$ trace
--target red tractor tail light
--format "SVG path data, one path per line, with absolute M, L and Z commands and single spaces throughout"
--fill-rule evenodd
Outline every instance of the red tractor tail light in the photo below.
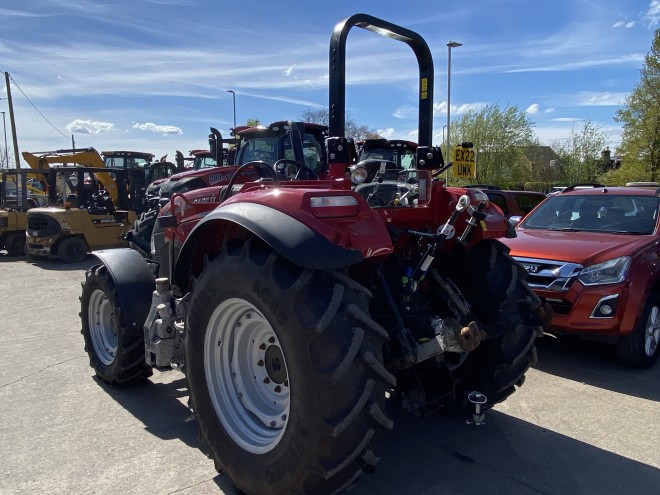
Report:
M 310 206 L 313 213 L 317 218 L 347 217 L 358 216 L 360 208 L 357 199 L 352 196 L 343 196 L 334 195 L 330 196 L 314 196 L 310 198 Z

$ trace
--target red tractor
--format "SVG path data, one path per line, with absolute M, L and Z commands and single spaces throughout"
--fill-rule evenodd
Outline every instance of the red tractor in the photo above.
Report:
M 100 263 L 88 270 L 81 297 L 82 335 L 95 374 L 110 384 L 130 383 L 151 376 L 153 368 L 179 368 L 186 374 L 191 407 L 217 467 L 245 494 L 334 493 L 352 486 L 362 472 L 371 470 L 377 459 L 371 448 L 382 429 L 394 428 L 388 409 L 398 405 L 418 415 L 436 411 L 464 411 L 473 422 L 483 423 L 483 411 L 506 399 L 524 380 L 525 372 L 536 359 L 535 341 L 547 317 L 540 301 L 524 282 L 525 270 L 512 259 L 498 238 L 514 235 L 506 219 L 480 190 L 448 188 L 437 178 L 444 168 L 440 149 L 432 146 L 433 64 L 429 48 L 419 34 L 365 14 L 355 14 L 335 26 L 330 47 L 330 125 L 320 161 L 283 157 L 271 165 L 256 155 L 236 169 L 227 183 L 171 195 L 157 217 L 150 259 L 131 249 L 96 251 Z M 409 44 L 419 63 L 419 138 L 414 168 L 391 180 L 402 191 L 391 201 L 370 205 L 369 194 L 354 191 L 356 184 L 364 183 L 368 172 L 355 161 L 352 144 L 345 136 L 345 42 L 350 29 L 356 26 Z M 292 157 L 311 156 L 301 126 L 293 123 L 285 132 Z M 243 175 L 248 171 L 258 175 L 258 179 Z

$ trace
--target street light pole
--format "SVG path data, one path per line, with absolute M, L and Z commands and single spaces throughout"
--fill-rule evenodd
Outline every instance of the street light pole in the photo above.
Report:
M 3 122 L 4 136 L 5 157 L 5 164 L 8 169 L 9 167 L 8 155 L 7 144 L 7 137 L 6 128 L 5 111 L 2 111 Z
M 447 122 L 446 129 L 447 127 L 446 138 L 446 161 L 449 162 L 450 160 L 450 122 L 451 94 L 450 90 L 451 86 L 451 53 L 452 49 L 457 47 L 462 46 L 462 43 L 451 41 L 447 43 L 448 49 L 448 60 L 447 83 Z M 448 183 L 449 181 L 449 168 L 446 171 L 446 178 L 445 182 Z
M 232 94 L 233 98 L 233 126 L 235 129 L 236 125 L 236 106 L 235 91 L 231 90 L 227 90 L 227 92 Z

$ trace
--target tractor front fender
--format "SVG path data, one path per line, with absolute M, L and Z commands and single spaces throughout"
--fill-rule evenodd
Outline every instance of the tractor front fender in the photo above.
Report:
M 152 294 L 155 289 L 155 276 L 148 262 L 135 250 L 128 248 L 119 248 L 115 249 L 93 251 L 92 255 L 96 256 L 106 267 L 115 285 L 125 320 L 125 327 L 127 335 L 143 335 L 143 325 L 148 315 L 151 305 Z
M 217 233 L 218 224 L 232 224 L 239 225 L 267 243 L 279 254 L 291 262 L 304 268 L 326 270 L 340 269 L 357 264 L 364 260 L 360 250 L 342 248 L 300 221 L 279 210 L 260 204 L 243 202 L 229 204 L 218 208 L 210 213 L 196 225 L 186 240 L 179 253 L 173 275 L 173 282 L 181 288 L 185 287 L 195 258 L 204 251 L 208 250 L 208 246 L 199 242 L 210 228 Z

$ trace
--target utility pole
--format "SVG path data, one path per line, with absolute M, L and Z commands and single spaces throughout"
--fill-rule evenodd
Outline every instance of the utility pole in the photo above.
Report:
M 448 51 L 448 59 L 447 82 L 447 118 L 446 145 L 446 159 L 448 163 L 450 160 L 450 127 L 451 93 L 450 89 L 451 87 L 451 49 L 462 46 L 462 43 L 451 41 L 447 43 Z M 449 169 L 447 169 L 445 182 L 448 184 L 449 180 Z
M 13 106 L 11 94 L 9 73 L 5 71 L 5 76 L 8 102 L 10 119 L 10 124 L 12 132 L 13 138 L 13 143 L 15 159 L 15 164 L 16 168 L 20 168 L 19 152 L 18 147 L 16 131 L 15 121 L 14 117 Z
M 232 94 L 233 98 L 233 119 L 234 129 L 236 126 L 236 101 L 235 96 L 236 98 L 235 91 L 233 90 L 227 90 L 227 92 Z
M 2 110 L 3 121 L 4 137 L 5 157 L 5 165 L 8 169 L 9 167 L 9 162 L 8 155 L 7 142 L 6 123 L 5 116 L 6 112 Z

